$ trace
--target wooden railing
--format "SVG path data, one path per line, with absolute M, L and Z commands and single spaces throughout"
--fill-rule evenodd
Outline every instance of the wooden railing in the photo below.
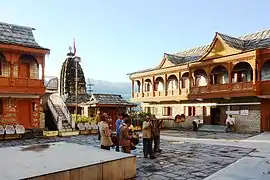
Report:
M 165 96 L 165 91 L 154 91 L 154 96 L 156 97 Z
M 0 77 L 0 93 L 6 92 L 8 88 L 8 92 L 13 93 L 28 93 L 41 94 L 45 93 L 45 87 L 43 83 L 43 80 L 36 79 L 20 78 L 2 77 Z
M 265 80 L 267 81 L 261 81 L 258 85 L 259 90 L 260 88 L 260 95 L 270 95 L 270 80 Z
M 175 96 L 180 95 L 180 89 L 175 89 L 171 90 L 167 90 L 167 96 Z
M 253 82 L 238 82 L 240 83 L 224 84 L 218 84 L 205 86 L 197 87 L 192 87 L 191 90 L 191 94 L 203 94 L 214 93 L 231 92 L 251 91 L 255 90 L 254 91 L 255 93 L 256 89 L 256 88 Z
M 144 97 L 153 97 L 153 92 L 149 91 L 148 92 L 144 92 Z
M 135 92 L 134 94 L 134 98 L 138 98 L 142 97 L 142 93 L 139 92 Z

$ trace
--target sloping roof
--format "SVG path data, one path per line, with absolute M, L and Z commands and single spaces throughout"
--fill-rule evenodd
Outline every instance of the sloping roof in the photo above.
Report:
M 90 100 L 90 95 L 86 94 L 78 94 L 78 103 L 84 103 Z M 66 104 L 72 104 L 76 103 L 76 98 L 75 94 L 72 94 L 68 95 L 65 101 Z
M 220 33 L 217 33 L 222 40 L 228 45 L 231 47 L 241 50 L 246 51 L 257 49 L 265 48 L 269 48 L 270 46 L 270 29 L 266 29 L 268 30 L 265 30 L 246 35 L 237 38 Z M 205 45 L 207 46 L 202 46 L 195 48 L 194 48 L 180 52 L 174 53 L 166 53 L 163 55 L 168 57 L 166 58 L 171 62 L 176 65 L 180 65 L 197 61 L 198 60 L 205 54 L 210 46 L 211 45 Z M 158 69 L 156 68 L 152 68 L 150 69 L 144 70 L 131 73 L 129 75 L 137 73 L 152 71 Z
M 15 45 L 17 45 L 34 48 L 43 49 L 48 50 L 48 49 L 41 47 L 35 40 L 32 30 L 34 30 L 33 28 L 29 27 L 22 26 L 11 24 L 0 22 L 0 43 Z
M 130 106 L 136 106 L 136 104 L 131 103 L 125 100 L 121 95 L 111 94 L 92 94 L 92 96 L 90 100 L 85 104 L 89 104 L 89 105 L 93 104 L 97 104 L 101 105 L 99 104 L 108 105 L 113 105 Z
M 217 33 L 222 39 L 226 44 L 233 48 L 241 50 L 245 50 L 245 40 L 241 40 L 241 39 L 229 36 L 224 34 L 218 33 Z

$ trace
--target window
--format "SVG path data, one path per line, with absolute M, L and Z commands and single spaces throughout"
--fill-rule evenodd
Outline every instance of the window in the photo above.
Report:
M 151 113 L 151 107 L 145 107 L 145 112 L 147 113 Z
M 172 107 L 164 107 L 163 110 L 163 116 L 172 116 Z
M 187 116 L 196 116 L 196 108 L 194 107 L 189 106 L 188 108 L 187 106 Z
M 192 116 L 192 107 L 188 107 L 188 116 Z

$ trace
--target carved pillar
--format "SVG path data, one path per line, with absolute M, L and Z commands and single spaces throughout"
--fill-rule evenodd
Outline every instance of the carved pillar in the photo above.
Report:
M 193 80 L 194 82 L 193 71 L 191 70 L 189 70 L 189 86 L 187 87 L 188 91 L 189 94 L 191 91 Z M 193 85 L 194 85 L 194 84 L 193 83 Z
M 10 76 L 12 80 L 14 76 L 14 63 L 12 62 L 9 63 L 10 69 L 9 76 Z
M 257 81 L 261 81 L 261 66 L 258 62 L 257 67 Z
M 168 82 L 167 78 L 167 74 L 165 74 L 164 79 L 164 86 L 165 96 L 167 96 Z
M 229 62 L 228 66 L 227 70 L 228 68 L 228 83 L 231 84 L 232 82 L 232 64 L 233 63 Z
M 152 95 L 155 96 L 155 91 L 154 93 L 155 89 L 155 76 L 153 76 L 152 79 Z
M 132 98 L 134 98 L 134 80 L 132 78 L 132 83 L 131 88 Z
M 179 72 L 178 75 L 177 79 L 178 77 L 178 94 L 180 95 L 181 94 L 182 84 L 181 72 Z
M 207 80 L 207 86 L 210 86 L 211 84 L 211 78 L 212 76 L 211 75 L 210 68 L 209 65 L 206 69 L 206 74 L 207 78 L 206 76 Z
M 256 82 L 256 68 L 257 70 L 256 62 L 256 58 L 255 58 L 251 60 L 252 64 L 251 62 L 252 66 L 250 67 L 252 67 L 253 79 L 253 84 L 257 83 Z
M 141 82 L 141 89 L 142 87 L 141 92 L 141 96 L 144 97 L 144 78 L 142 78 L 141 80 L 142 84 Z

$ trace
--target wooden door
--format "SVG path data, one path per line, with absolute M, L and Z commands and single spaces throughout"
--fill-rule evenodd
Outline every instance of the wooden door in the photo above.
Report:
M 31 102 L 28 100 L 23 99 L 18 101 L 18 107 L 19 111 L 18 114 L 19 123 L 23 125 L 26 128 L 31 128 Z
M 19 77 L 24 78 L 29 78 L 30 71 L 29 68 L 29 64 L 24 63 L 20 63 L 19 68 Z
M 261 131 L 270 131 L 270 114 L 269 110 L 270 106 L 270 99 L 261 99 L 261 124 L 260 122 L 261 126 Z

